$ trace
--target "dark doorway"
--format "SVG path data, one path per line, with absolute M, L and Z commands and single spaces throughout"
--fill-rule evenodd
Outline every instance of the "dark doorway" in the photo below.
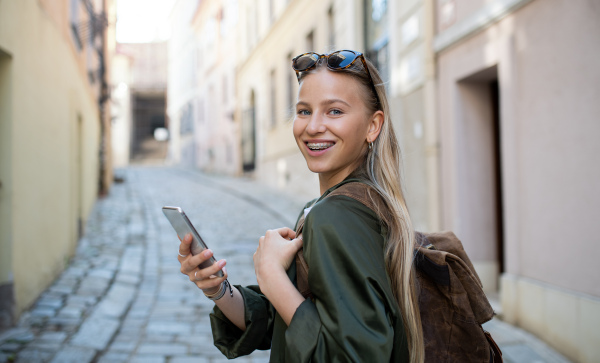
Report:
M 242 123 L 242 152 L 243 172 L 250 172 L 255 169 L 256 157 L 256 104 L 254 91 L 252 91 L 250 97 L 250 108 L 244 111 Z
M 494 139 L 492 147 L 494 156 L 496 195 L 495 194 L 496 204 L 496 229 L 497 239 L 496 250 L 499 267 L 499 273 L 501 274 L 505 271 L 504 256 L 504 236 L 503 205 L 502 171 L 501 148 L 500 112 L 500 91 L 498 79 L 494 79 L 489 82 Z
M 166 104 L 164 94 L 150 95 L 137 94 L 133 96 L 133 127 L 131 147 L 131 158 L 132 162 L 155 161 L 164 161 L 167 152 L 168 144 L 168 140 L 156 137 L 156 129 L 165 129 L 165 108 Z
M 470 255 L 483 283 L 485 292 L 498 291 L 500 275 L 504 272 L 504 237 L 501 132 L 500 89 L 497 66 L 493 66 L 470 75 L 458 83 L 458 95 L 460 102 L 456 135 L 457 149 L 457 179 L 459 194 L 458 212 L 461 220 L 465 246 L 470 249 Z
M 13 326 L 15 313 L 15 291 L 12 277 L 13 263 L 12 245 L 13 205 L 12 178 L 13 153 L 12 128 L 14 120 L 12 114 L 12 56 L 0 49 L 0 331 Z
M 75 167 L 76 191 L 75 189 L 76 197 L 76 203 L 77 243 L 84 233 L 83 203 L 83 159 L 84 161 L 83 152 L 84 152 L 83 145 L 84 136 L 83 133 L 83 120 L 81 114 L 78 113 L 76 119 L 76 126 L 75 124 L 76 132 L 76 158 Z

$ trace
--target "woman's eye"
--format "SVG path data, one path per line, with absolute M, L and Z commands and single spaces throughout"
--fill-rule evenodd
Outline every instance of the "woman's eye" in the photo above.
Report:
M 342 111 L 338 109 L 333 109 L 329 111 L 330 114 L 335 116 L 343 114 L 342 113 Z
M 310 115 L 310 111 L 305 109 L 301 109 L 297 111 L 297 114 L 301 116 L 305 116 Z

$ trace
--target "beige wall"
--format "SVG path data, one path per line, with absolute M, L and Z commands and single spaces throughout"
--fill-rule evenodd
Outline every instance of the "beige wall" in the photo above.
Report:
M 412 0 L 399 2 L 388 2 L 389 10 L 389 41 L 390 75 L 388 90 L 392 118 L 402 151 L 404 186 L 413 224 L 418 231 L 437 231 L 440 227 L 438 174 L 439 166 L 439 142 L 437 131 L 434 97 L 435 77 L 435 60 L 431 45 L 434 27 L 433 0 Z
M 13 274 L 17 314 L 32 303 L 38 295 L 58 274 L 74 251 L 78 236 L 78 219 L 85 220 L 96 198 L 98 181 L 98 152 L 100 136 L 99 112 L 95 95 L 87 80 L 85 63 L 74 48 L 69 36 L 67 23 L 56 23 L 51 14 L 64 20 L 68 17 L 66 1 L 47 11 L 34 1 L 1 1 L 0 6 L 0 50 L 10 56 L 0 58 L 0 90 L 2 109 L 1 135 L 3 164 L 0 178 L 6 186 L 0 189 L 0 216 L 10 215 L 10 220 L 2 222 L 2 258 L 11 260 L 9 264 L 1 263 L 0 277 L 4 283 Z
M 112 106 L 111 113 L 113 119 L 112 124 L 111 146 L 113 157 L 113 166 L 117 168 L 129 165 L 131 150 L 132 126 L 131 93 L 131 72 L 132 60 L 130 56 L 117 52 L 112 56 L 111 79 L 111 83 L 113 87 L 111 95 Z
M 439 110 L 442 150 L 443 227 L 454 230 L 462 237 L 471 257 L 479 266 L 485 284 L 496 284 L 500 266 L 494 253 L 495 240 L 493 234 L 495 216 L 493 170 L 490 166 L 490 111 L 487 82 L 495 78 L 499 81 L 500 99 L 501 179 L 504 227 L 505 276 L 502 280 L 503 309 L 508 320 L 536 333 L 574 360 L 592 362 L 599 353 L 597 345 L 584 345 L 586 334 L 598 337 L 585 321 L 598 321 L 600 314 L 600 277 L 595 259 L 600 250 L 594 227 L 600 217 L 600 195 L 596 181 L 600 176 L 596 155 L 600 152 L 598 115 L 600 111 L 600 71 L 597 66 L 600 62 L 598 9 L 593 1 L 537 0 L 522 2 L 522 7 L 485 25 L 470 35 L 439 47 Z M 561 323 L 550 324 L 548 319 L 566 321 L 572 319 L 573 334 L 557 334 L 564 327 Z M 438 34 L 439 45 L 457 27 Z M 558 294 L 565 303 L 556 308 Z M 458 22 L 456 26 L 468 29 L 468 24 Z M 578 301 L 591 301 L 584 309 Z M 464 2 L 456 1 L 458 8 Z
M 221 174 L 236 175 L 240 173 L 238 128 L 234 121 L 234 116 L 236 104 L 235 91 L 235 70 L 239 62 L 238 29 L 240 14 L 240 3 L 217 0 L 209 0 L 200 3 L 191 23 L 198 46 L 197 52 L 192 57 L 196 71 L 194 80 L 197 86 L 194 104 L 196 108 L 194 136 L 196 143 L 196 166 L 206 171 Z
M 186 132 L 184 126 L 182 134 L 181 122 L 190 108 L 195 109 L 195 101 L 197 93 L 197 68 L 194 58 L 198 53 L 198 43 L 192 25 L 192 21 L 199 2 L 195 0 L 177 0 L 174 5 L 169 17 L 171 28 L 171 36 L 168 42 L 167 93 L 167 116 L 169 124 L 169 150 L 167 158 L 167 162 L 196 168 L 196 152 L 197 146 L 194 139 L 194 135 L 190 132 Z

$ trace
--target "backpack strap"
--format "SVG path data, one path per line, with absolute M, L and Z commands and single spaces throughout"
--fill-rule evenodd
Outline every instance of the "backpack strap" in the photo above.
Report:
M 370 192 L 373 188 L 364 183 L 356 181 L 352 181 L 344 184 L 331 192 L 320 200 L 330 197 L 339 195 L 348 197 L 356 200 L 376 212 L 386 224 L 389 217 L 389 213 L 383 213 L 386 209 L 385 203 L 382 197 L 376 192 Z M 297 288 L 305 299 L 308 298 L 314 299 L 308 283 L 308 271 L 309 267 L 303 255 L 303 247 L 296 253 L 296 276 Z M 296 227 L 296 237 L 302 234 L 305 216 L 302 216 L 299 220 Z

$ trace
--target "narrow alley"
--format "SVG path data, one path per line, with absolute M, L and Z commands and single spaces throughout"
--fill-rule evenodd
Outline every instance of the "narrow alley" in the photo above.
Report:
M 161 167 L 132 167 L 115 173 L 124 181 L 114 185 L 109 196 L 98 201 L 89 220 L 84 238 L 79 243 L 76 253 L 62 274 L 40 297 L 32 309 L 22 315 L 18 326 L 0 335 L 0 362 L 144 362 L 148 363 L 225 362 L 226 358 L 214 347 L 208 315 L 213 305 L 180 271 L 176 257 L 178 242 L 175 234 L 161 210 L 163 205 L 177 205 L 184 209 L 217 258 L 227 258 L 230 281 L 234 284 L 255 284 L 252 256 L 259 238 L 267 229 L 293 225 L 297 213 L 306 202 L 305 198 L 284 196 L 260 184 L 249 180 L 210 176 L 191 170 Z M 544 344 L 523 331 L 496 320 L 485 325 L 502 347 L 507 362 L 567 362 Z M 259 351 L 235 361 L 241 362 L 268 362 L 269 352 Z

